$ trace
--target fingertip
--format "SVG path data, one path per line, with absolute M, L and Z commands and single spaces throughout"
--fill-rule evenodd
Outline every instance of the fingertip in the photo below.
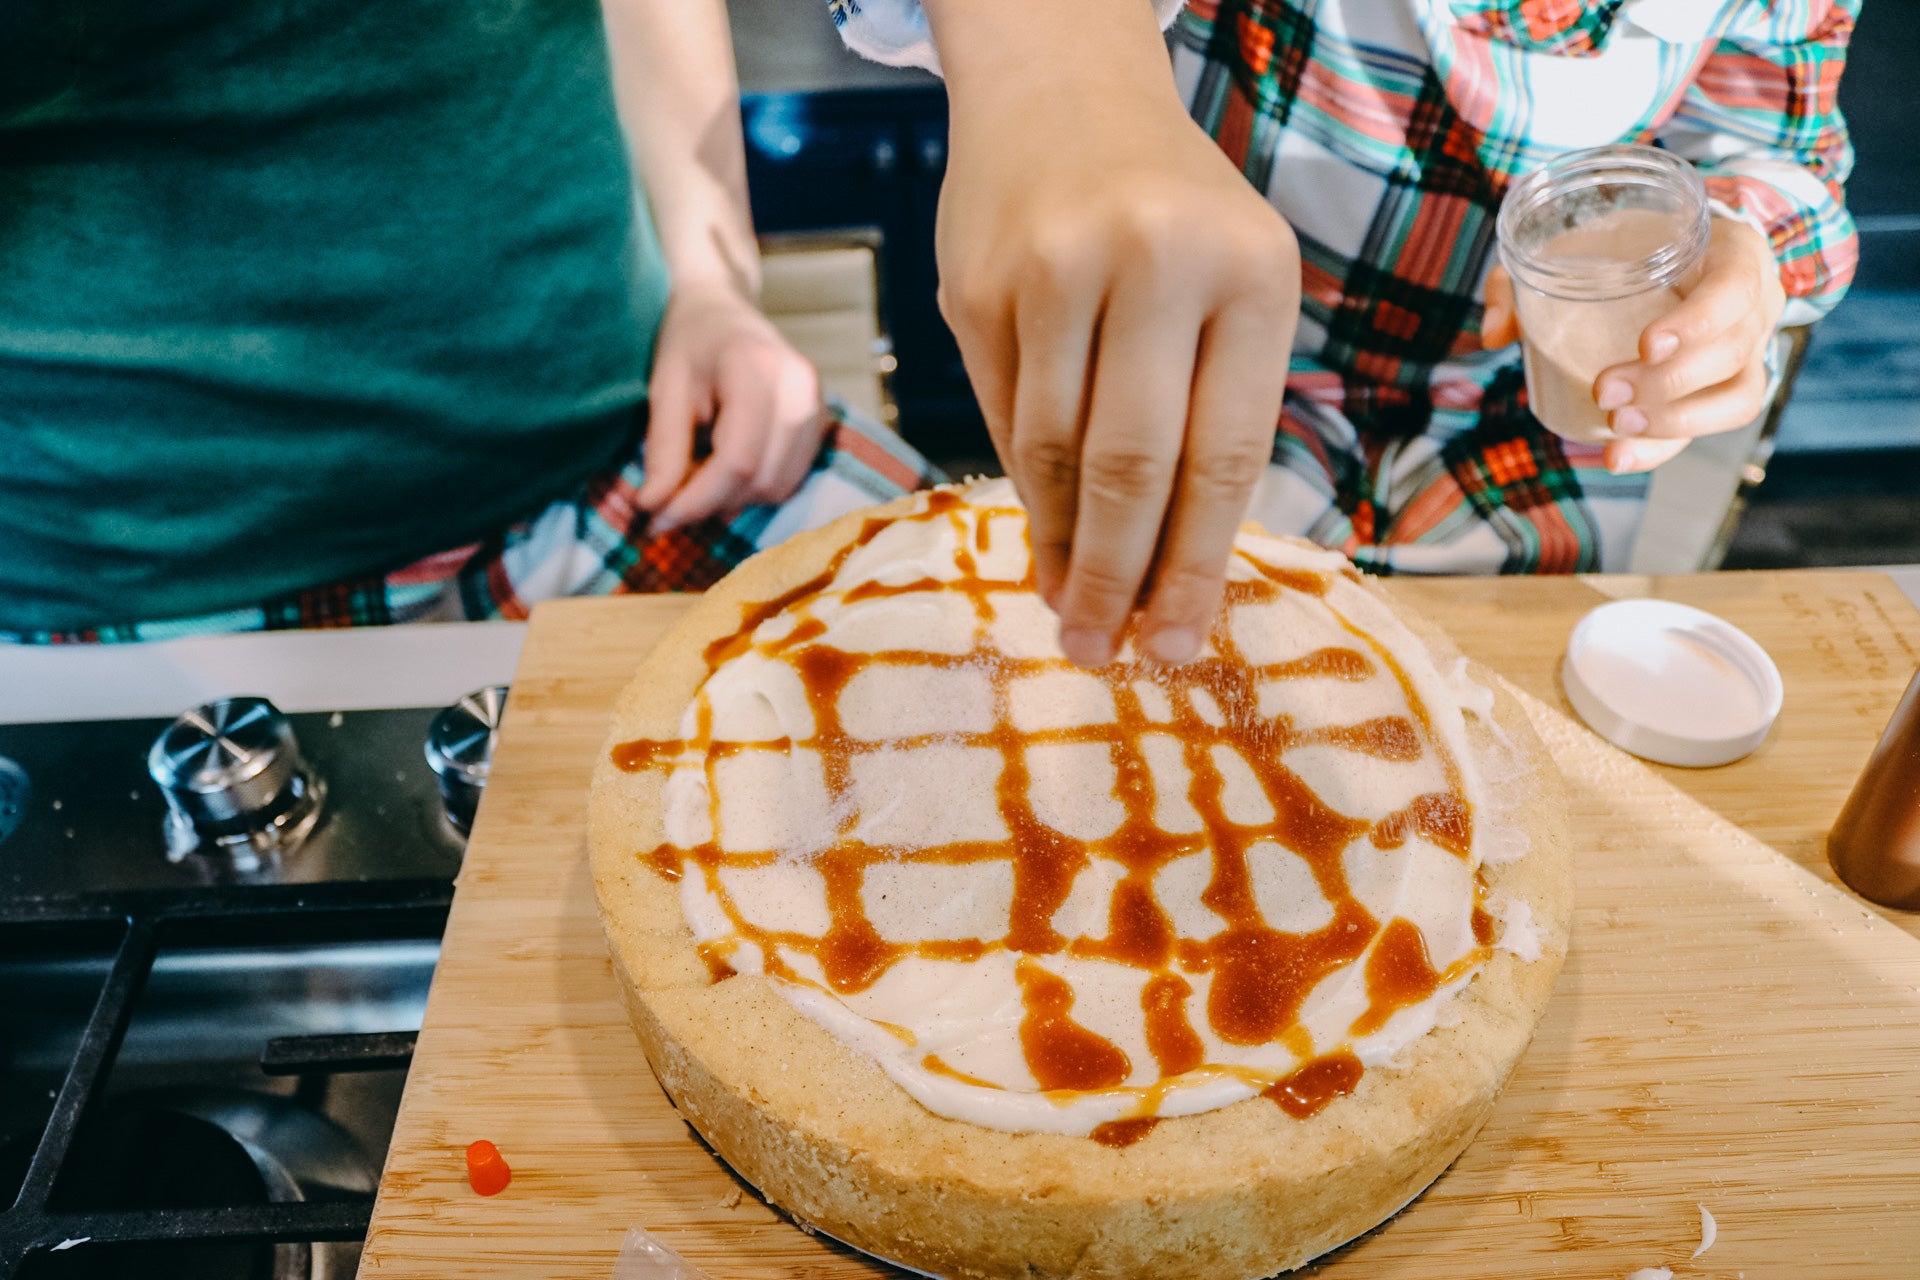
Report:
M 709 502 L 696 483 L 690 482 L 680 488 L 652 519 L 649 526 L 649 533 L 656 536 L 700 521 L 710 514 Z
M 1610 473 L 1621 476 L 1641 473 L 1649 470 L 1665 459 L 1648 447 L 1646 443 L 1632 440 L 1614 441 L 1609 445 L 1605 457 L 1605 463 Z
M 1483 346 L 1505 346 L 1518 339 L 1517 318 L 1514 311 L 1511 283 L 1504 268 L 1497 264 L 1488 273 L 1483 293 L 1483 311 L 1481 329 Z
M 1092 628 L 1063 626 L 1059 637 L 1060 647 L 1069 660 L 1082 667 L 1092 668 L 1104 665 L 1111 660 L 1115 652 L 1114 638 L 1108 634 Z
M 666 508 L 683 488 L 688 476 L 688 468 L 670 462 L 662 465 L 649 467 L 635 498 L 636 505 L 647 512 L 657 513 Z
M 1603 411 L 1608 412 L 1621 409 L 1634 399 L 1634 388 L 1625 378 L 1603 373 L 1594 391 L 1595 405 Z
M 1497 305 L 1489 305 L 1484 311 L 1481 332 L 1483 346 L 1506 346 L 1514 339 L 1509 332 L 1509 314 L 1505 308 Z
M 1050 555 L 1044 548 L 1036 546 L 1033 551 L 1035 589 L 1046 605 L 1057 613 L 1061 610 L 1061 600 L 1065 579 L 1066 557 Z
M 1210 555 L 1171 564 L 1159 573 L 1140 624 L 1141 646 L 1148 656 L 1167 663 L 1180 664 L 1192 661 L 1204 651 L 1209 634 L 1220 616 L 1225 586 L 1224 577 Z
M 1182 626 L 1171 626 L 1158 629 L 1145 637 L 1142 643 L 1143 647 L 1150 656 L 1158 661 L 1171 664 L 1183 664 L 1191 661 L 1198 656 L 1202 643 L 1202 636 L 1194 629 Z
M 636 495 L 636 503 L 646 509 L 657 511 L 671 499 L 686 477 L 687 467 L 684 460 L 676 458 L 664 445 L 657 447 L 643 447 L 641 459 L 642 472 L 640 485 Z

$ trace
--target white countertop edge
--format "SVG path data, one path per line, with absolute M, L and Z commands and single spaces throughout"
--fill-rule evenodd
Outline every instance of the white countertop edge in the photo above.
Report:
M 171 717 L 214 698 L 245 694 L 266 696 L 285 712 L 446 706 L 473 689 L 510 682 L 526 632 L 525 623 L 485 622 L 249 633 L 185 638 L 134 644 L 27 646 L 0 645 L 0 724 Z

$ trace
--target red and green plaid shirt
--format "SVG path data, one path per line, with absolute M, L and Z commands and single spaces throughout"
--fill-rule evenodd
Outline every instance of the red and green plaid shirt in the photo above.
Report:
M 1296 230 L 1303 259 L 1303 302 L 1276 462 L 1305 476 L 1327 510 L 1305 521 L 1279 520 L 1382 570 L 1621 568 L 1636 529 L 1645 479 L 1606 476 L 1595 456 L 1544 434 L 1517 393 L 1517 351 L 1482 349 L 1479 334 L 1484 278 L 1494 259 L 1496 210 L 1510 183 L 1560 152 L 1619 141 L 1661 145 L 1697 164 L 1720 214 L 1748 221 L 1770 237 L 1790 300 L 1786 323 L 1807 323 L 1835 304 L 1853 275 L 1857 240 L 1840 191 L 1853 157 L 1835 96 L 1859 0 L 1195 0 L 1174 22 L 1171 41 L 1179 85 L 1192 114 Z M 829 0 L 850 46 L 889 62 L 936 65 L 916 0 Z M 1179 6 L 1154 0 L 1166 20 Z

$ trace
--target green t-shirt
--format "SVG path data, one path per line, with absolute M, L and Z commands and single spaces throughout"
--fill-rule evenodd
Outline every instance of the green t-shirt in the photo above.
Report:
M 613 460 L 634 424 L 667 286 L 657 244 L 635 192 L 615 113 L 602 19 L 596 0 L 8 0 L 0 9 L 0 630 L 56 629 L 218 612 L 337 578 L 382 571 L 486 535 L 538 510 Z

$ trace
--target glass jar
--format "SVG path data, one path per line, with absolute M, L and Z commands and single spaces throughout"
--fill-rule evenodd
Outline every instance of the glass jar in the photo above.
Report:
M 1565 152 L 1516 184 L 1506 195 L 1495 224 L 1500 258 L 1512 280 L 1531 410 L 1546 428 L 1570 440 L 1597 443 L 1614 438 L 1605 413 L 1595 403 L 1594 382 L 1603 369 L 1638 360 L 1643 330 L 1672 310 L 1696 280 L 1709 238 L 1709 215 L 1705 187 L 1693 166 L 1665 151 L 1645 146 L 1615 145 Z

